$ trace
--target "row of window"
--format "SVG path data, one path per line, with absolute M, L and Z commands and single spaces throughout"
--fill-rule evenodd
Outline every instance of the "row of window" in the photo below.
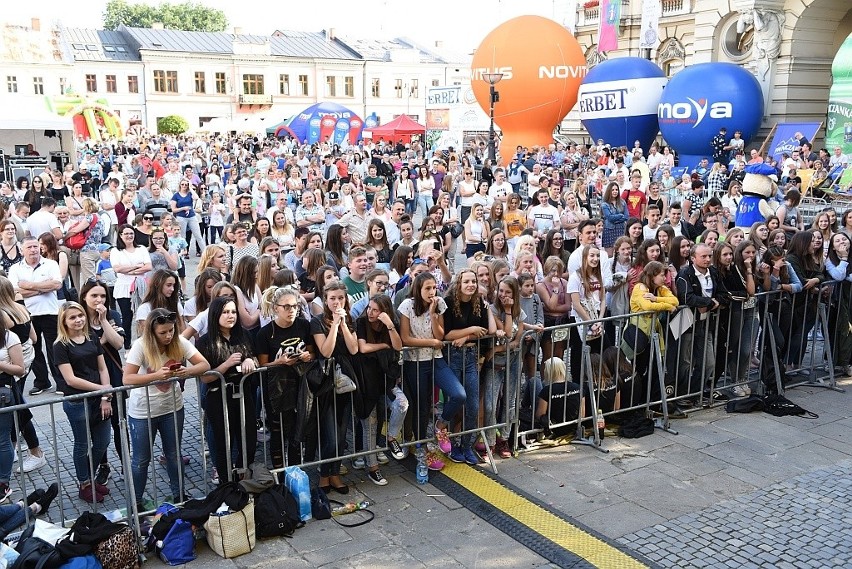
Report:
M 154 70 L 154 93 L 178 93 L 177 71 Z M 342 94 L 338 96 L 338 76 L 326 76 L 325 97 L 354 97 L 354 76 L 344 76 Z M 243 94 L 260 95 L 265 94 L 264 74 L 242 74 Z M 413 79 L 407 82 L 396 78 L 394 88 L 395 97 L 401 99 L 407 97 L 419 98 L 419 79 Z M 203 94 L 207 93 L 207 85 L 206 72 L 196 71 L 194 75 L 194 85 L 195 93 Z M 226 94 L 226 74 L 222 72 L 214 72 L 214 94 Z M 291 96 L 290 74 L 279 74 L 278 95 Z M 85 74 L 86 91 L 90 93 L 98 93 L 98 78 L 96 74 Z M 105 93 L 118 93 L 117 76 L 107 74 L 105 78 Z M 308 75 L 298 75 L 298 96 L 309 96 Z M 129 93 L 139 93 L 139 76 L 131 75 L 127 77 Z M 18 76 L 7 75 L 7 92 L 18 93 Z M 381 83 L 379 78 L 372 78 L 371 83 L 371 96 L 377 98 L 381 97 Z M 33 77 L 34 95 L 44 95 L 44 82 L 42 77 Z M 64 93 L 67 86 L 65 78 L 60 78 L 60 92 Z M 439 86 L 439 79 L 432 79 L 432 87 Z

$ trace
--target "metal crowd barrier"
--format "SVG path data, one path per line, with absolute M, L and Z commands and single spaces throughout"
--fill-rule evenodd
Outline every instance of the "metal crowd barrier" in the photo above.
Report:
M 608 424 L 627 415 L 653 417 L 656 428 L 675 433 L 671 421 L 675 406 L 704 407 L 721 403 L 718 392 L 746 386 L 761 392 L 767 388 L 779 392 L 799 386 L 817 386 L 839 391 L 836 372 L 852 364 L 852 282 L 825 282 L 814 293 L 760 293 L 751 301 L 737 300 L 704 318 L 697 314 L 688 332 L 676 325 L 688 318 L 683 307 L 673 314 L 646 312 L 606 317 L 586 322 L 572 322 L 524 333 L 519 344 L 505 359 L 493 357 L 493 348 L 506 340 L 487 336 L 461 352 L 456 368 L 477 370 L 478 378 L 454 377 L 465 388 L 466 404 L 475 400 L 480 413 L 474 421 L 461 410 L 449 419 L 451 439 L 464 435 L 484 439 L 490 469 L 498 473 L 490 445 L 499 431 L 513 452 L 535 450 L 530 438 L 540 438 L 546 430 L 573 436 L 571 442 L 606 452 L 597 420 L 600 413 Z M 201 378 L 196 379 L 197 397 L 183 393 L 184 428 L 175 430 L 177 455 L 189 454 L 197 462 L 186 464 L 178 457 L 178 500 L 206 495 L 212 487 L 209 465 L 216 453 L 207 438 L 224 436 L 226 472 L 219 472 L 221 481 L 258 459 L 278 474 L 287 466 L 339 468 L 340 460 L 350 460 L 389 450 L 380 427 L 374 434 L 372 412 L 363 423 L 369 435 L 350 442 L 347 435 L 356 433 L 363 424 L 354 412 L 357 394 L 329 395 L 320 414 L 295 408 L 275 412 L 269 406 L 269 389 L 277 368 L 264 366 L 229 384 L 219 373 L 205 387 Z M 13 413 L 15 434 L 21 431 L 17 411 L 47 407 L 51 425 L 41 425 L 39 433 L 49 432 L 45 446 L 53 448 L 51 474 L 65 489 L 57 499 L 58 512 L 50 517 L 65 525 L 86 509 L 126 518 L 140 533 L 148 495 L 156 506 L 164 499 L 163 468 L 157 457 L 163 441 L 154 442 L 155 424 L 149 420 L 146 424 L 150 461 L 143 504 L 137 504 L 133 467 L 133 439 L 124 396 L 142 386 L 117 388 L 3 408 L 0 413 Z M 60 451 L 69 444 L 65 418 L 56 416 L 55 405 L 110 394 L 114 397 L 124 478 L 103 504 L 82 502 L 68 496 L 77 496 L 72 456 Z M 408 404 L 398 440 L 403 447 L 434 443 L 434 421 L 449 402 L 434 377 L 449 361 L 450 342 L 443 343 L 443 363 L 433 358 L 414 364 L 407 359 L 414 349 L 405 348 L 395 361 L 401 367 L 398 379 L 382 384 L 381 394 L 397 381 Z M 559 393 L 553 382 L 540 387 L 546 356 L 559 358 L 566 366 L 566 379 L 577 385 L 577 410 L 557 416 L 545 412 L 546 423 L 535 419 L 541 393 L 550 401 Z M 207 431 L 207 399 L 217 386 L 222 392 L 222 423 L 225 433 Z M 25 496 L 34 488 L 42 471 L 12 476 Z M 389 419 L 389 400 L 380 395 L 375 406 L 377 427 Z M 265 440 L 253 432 L 256 417 L 263 418 L 271 440 Z M 638 334 L 624 334 L 634 324 L 650 332 L 643 350 Z M 601 323 L 602 334 L 594 337 L 585 333 L 592 323 Z M 96 472 L 100 457 L 88 453 L 89 472 Z M 372 366 L 363 372 L 360 381 L 377 381 Z M 240 400 L 238 417 L 228 411 L 229 400 Z M 254 409 L 242 400 L 250 393 L 257 396 Z M 240 421 L 239 438 L 230 436 L 234 420 Z M 23 441 L 18 436 L 16 452 L 23 464 Z M 799 378 L 784 371 L 786 365 L 796 366 Z M 251 440 L 257 441 L 257 453 L 250 455 Z M 170 387 L 179 380 L 167 380 L 159 385 Z M 305 428 L 294 432 L 294 418 Z M 760 364 L 755 368 L 750 364 L 756 354 Z M 237 448 L 244 460 L 234 462 Z M 90 432 L 86 446 L 93 448 Z

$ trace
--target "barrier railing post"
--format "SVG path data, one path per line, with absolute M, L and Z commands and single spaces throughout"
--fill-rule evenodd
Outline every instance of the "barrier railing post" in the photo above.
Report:
M 592 371 L 591 358 L 591 349 L 586 341 L 584 333 L 580 333 L 582 344 L 581 369 L 580 373 L 581 377 L 580 385 L 582 395 L 582 385 L 588 384 L 588 396 L 590 400 L 591 408 L 591 416 L 593 437 L 590 440 L 585 434 L 582 420 L 578 421 L 576 438 L 570 441 L 570 444 L 574 444 L 592 447 L 603 453 L 607 453 L 610 451 L 602 447 L 600 436 L 597 429 L 596 421 L 598 410 L 596 392 L 596 388 Z M 579 411 L 581 418 L 583 413 L 583 405 L 581 396 L 580 411 Z
M 660 341 L 660 335 L 656 328 L 656 314 L 652 319 L 652 332 L 650 338 L 651 360 L 650 366 L 656 366 L 657 372 L 657 380 L 660 389 L 661 407 L 661 417 L 655 419 L 654 423 L 656 428 L 677 436 L 678 432 L 671 428 L 671 423 L 669 415 L 666 389 L 665 382 L 665 371 L 664 367 Z M 650 381 L 649 383 L 648 400 L 650 404 Z

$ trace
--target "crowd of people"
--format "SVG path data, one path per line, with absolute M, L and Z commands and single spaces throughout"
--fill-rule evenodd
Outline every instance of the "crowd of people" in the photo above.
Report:
M 0 186 L 0 339 L 7 337 L 0 359 L 3 382 L 22 403 L 28 374 L 34 376 L 30 397 L 57 388 L 74 438 L 74 470 L 81 500 L 100 503 L 109 492 L 110 451 L 130 470 L 138 502 L 144 503 L 153 437 L 159 436 L 173 500 L 183 499 L 184 381 L 199 377 L 210 455 L 219 481 L 232 479 L 255 458 L 260 438 L 240 417 L 250 418 L 268 436 L 273 467 L 366 452 L 351 463 L 383 486 L 384 445 L 398 461 L 407 457 L 411 441 L 427 441 L 427 467 L 439 471 L 447 460 L 479 465 L 487 446 L 495 457 L 510 457 L 516 437 L 509 429 L 482 428 L 519 420 L 548 429 L 590 415 L 583 378 L 584 352 L 590 353 L 599 407 L 608 413 L 646 403 L 645 386 L 660 400 L 649 355 L 615 344 L 623 326 L 631 323 L 643 336 L 661 335 L 668 371 L 665 381 L 685 396 L 669 408 L 674 414 L 725 376 L 731 397 L 748 395 L 763 302 L 779 314 L 773 321 L 788 372 L 799 371 L 820 298 L 839 303 L 829 340 L 837 370 L 852 373 L 852 338 L 849 321 L 851 211 L 839 216 L 829 206 L 806 228 L 798 208 L 802 195 L 794 172 L 778 170 L 781 201 L 775 214 L 749 228 L 734 227 L 744 173 L 743 145 L 729 145 L 677 181 L 671 175 L 675 159 L 668 148 L 612 148 L 605 144 L 517 148 L 501 168 L 488 159 L 483 145 L 432 153 L 416 142 L 339 147 L 330 144 L 300 145 L 292 140 L 187 136 L 78 148 L 79 162 Z M 15 430 L 9 421 L 0 434 L 0 490 L 9 495 Z M 27 453 L 20 466 L 25 473 L 47 464 L 31 421 L 20 422 Z M 337 460 L 322 462 L 319 486 L 346 494 L 345 465 Z M 674 338 L 665 324 L 685 305 L 694 319 Z M 127 410 L 131 457 L 121 457 L 119 404 Z M 318 376 L 334 382 L 306 397 L 301 378 Z M 121 386 L 134 386 L 125 396 L 69 397 Z M 270 366 L 263 382 L 240 380 L 261 366 Z M 599 322 L 606 316 L 624 316 L 616 326 Z M 811 160 L 807 140 L 799 150 Z M 839 281 L 829 296 L 825 282 Z M 776 293 L 758 302 L 759 292 Z

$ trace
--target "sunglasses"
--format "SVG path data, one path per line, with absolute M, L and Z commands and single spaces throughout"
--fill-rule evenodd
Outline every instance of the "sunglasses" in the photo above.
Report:
M 152 216 L 143 216 L 143 220 L 146 221 L 153 221 L 154 219 L 154 217 Z
M 175 323 L 177 319 L 177 314 L 173 312 L 167 313 L 169 314 L 156 316 L 154 319 L 154 322 L 159 325 L 170 323 Z

